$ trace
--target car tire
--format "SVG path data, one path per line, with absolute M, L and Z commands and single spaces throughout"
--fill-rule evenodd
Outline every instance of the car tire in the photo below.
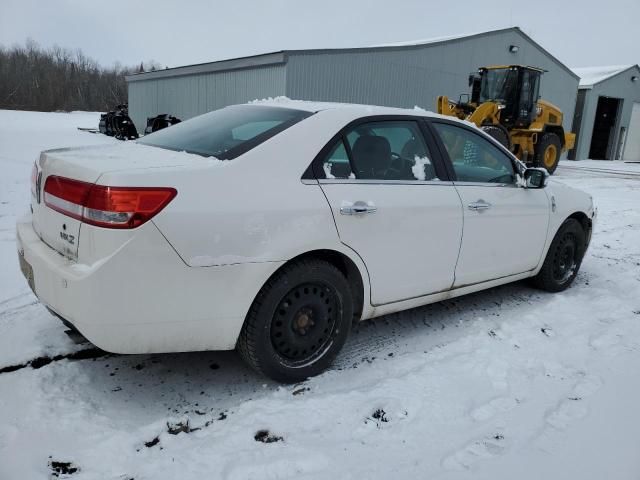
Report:
M 349 333 L 353 316 L 353 302 L 348 281 L 339 269 L 328 262 L 317 259 L 301 260 L 285 266 L 270 278 L 258 294 L 247 315 L 237 343 L 237 349 L 245 361 L 256 371 L 276 381 L 284 383 L 295 383 L 323 372 L 332 362 L 344 344 Z
M 547 132 L 542 135 L 535 147 L 535 153 L 534 164 L 536 167 L 545 168 L 549 174 L 553 174 L 557 168 L 562 151 L 560 138 L 554 133 Z
M 551 292 L 560 292 L 569 287 L 577 275 L 586 249 L 586 236 L 583 227 L 577 220 L 570 218 L 563 223 L 556 234 L 550 246 L 541 270 L 532 280 L 533 285 L 543 290 Z

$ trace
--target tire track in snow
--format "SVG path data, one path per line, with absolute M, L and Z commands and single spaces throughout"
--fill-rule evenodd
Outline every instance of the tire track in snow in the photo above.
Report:
M 582 173 L 588 175 L 601 177 L 604 176 L 612 176 L 612 178 L 622 178 L 630 180 L 640 180 L 640 173 L 618 170 L 600 168 L 590 167 L 583 167 L 560 165 L 558 169 L 560 173 Z
M 0 313 L 0 319 L 4 317 L 8 317 L 15 314 L 20 312 L 25 309 L 31 306 L 33 306 L 38 304 L 40 303 L 36 300 L 35 300 L 28 303 L 9 308 L 1 312 Z
M 353 368 L 364 362 L 370 363 L 391 353 L 422 350 L 426 351 L 466 335 L 465 329 L 459 328 L 481 317 L 499 319 L 502 314 L 523 304 L 532 305 L 541 298 L 540 292 L 529 287 L 522 281 L 492 289 L 437 303 L 360 322 L 352 327 L 352 331 L 343 350 L 334 364 L 333 369 Z
M 15 300 L 31 295 L 32 294 L 28 291 L 21 293 L 8 298 L 4 300 L 0 301 L 0 308 L 1 308 L 5 305 L 14 301 Z M 0 314 L 3 313 L 0 310 Z
M 24 363 L 15 365 L 11 365 L 0 368 L 0 374 L 8 373 L 18 371 L 28 367 L 35 369 L 39 369 L 54 362 L 56 362 L 67 359 L 68 360 L 77 360 L 92 359 L 112 355 L 95 347 L 66 354 L 60 354 L 52 356 L 43 356 L 32 359 Z

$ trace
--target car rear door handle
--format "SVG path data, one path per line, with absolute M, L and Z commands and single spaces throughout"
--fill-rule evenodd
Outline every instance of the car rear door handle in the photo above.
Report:
M 372 214 L 377 212 L 377 207 L 370 202 L 369 203 L 362 201 L 357 201 L 352 204 L 346 204 L 340 207 L 340 213 L 343 215 L 359 215 Z
M 481 211 L 486 210 L 492 207 L 493 206 L 489 203 L 481 199 L 478 200 L 478 201 L 468 204 L 468 209 L 470 210 L 477 211 Z

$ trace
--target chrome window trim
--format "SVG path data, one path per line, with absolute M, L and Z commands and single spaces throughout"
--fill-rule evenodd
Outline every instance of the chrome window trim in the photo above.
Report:
M 504 183 L 482 182 L 473 182 L 457 181 L 457 180 L 453 182 L 455 186 L 463 187 L 466 186 L 492 187 L 512 187 L 521 188 L 515 183 Z
M 353 184 L 390 185 L 442 185 L 453 186 L 453 181 L 431 180 L 427 181 L 413 180 L 394 180 L 372 179 L 317 179 L 318 184 Z

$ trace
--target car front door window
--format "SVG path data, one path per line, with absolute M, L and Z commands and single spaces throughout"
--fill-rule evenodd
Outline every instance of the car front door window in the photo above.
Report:
M 516 176 L 511 159 L 497 147 L 481 136 L 465 128 L 443 123 L 433 123 L 438 132 L 448 154 L 459 182 L 468 182 L 516 184 Z

